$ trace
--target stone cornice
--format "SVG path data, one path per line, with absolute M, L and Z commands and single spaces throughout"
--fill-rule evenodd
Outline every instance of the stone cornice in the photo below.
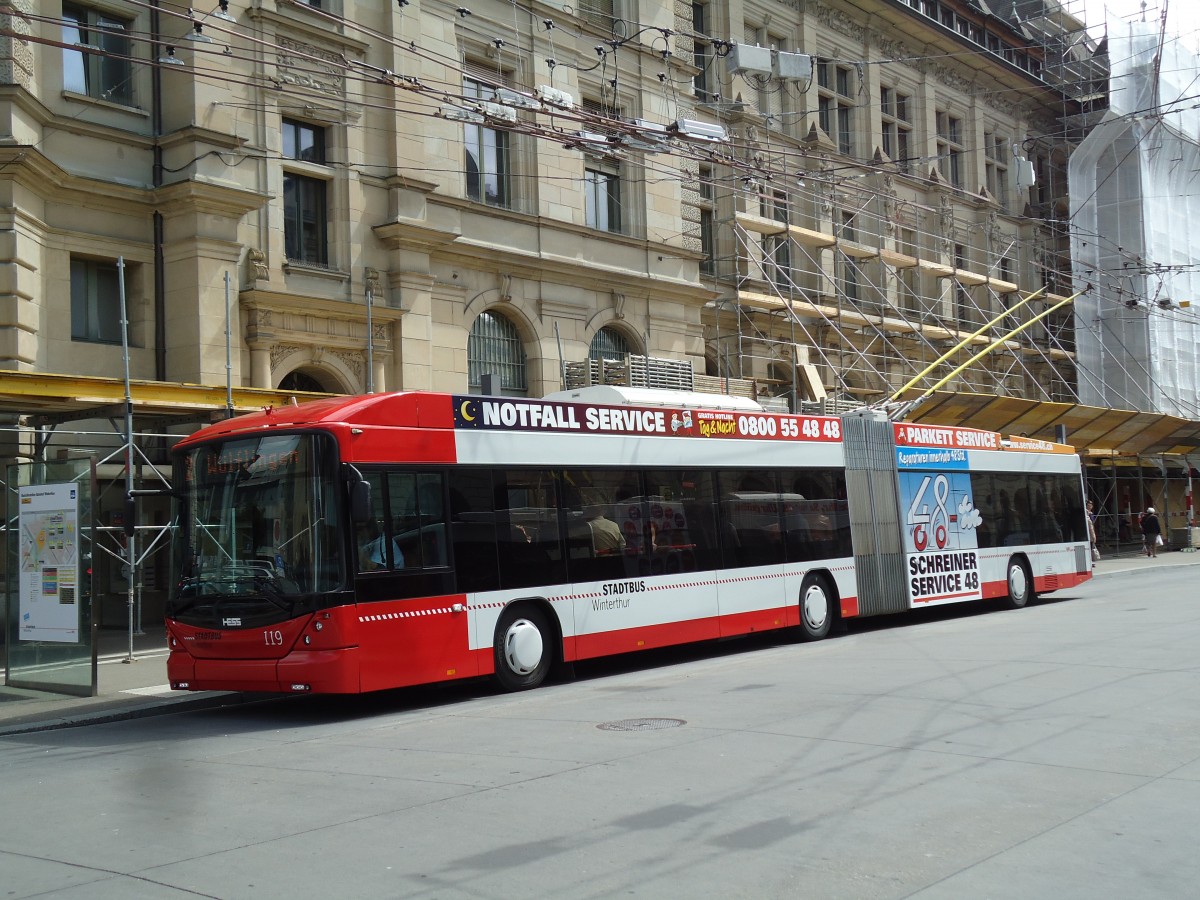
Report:
M 239 301 L 242 308 L 249 310 L 263 310 L 293 314 L 300 313 L 317 317 L 341 320 L 367 320 L 366 302 L 355 302 L 316 297 L 297 298 L 296 294 L 258 289 L 249 289 L 239 292 Z M 373 303 L 371 309 L 373 323 L 399 321 L 407 311 L 400 308 Z
M 134 119 L 146 121 L 147 134 L 79 119 L 57 115 L 25 89 L 12 85 L 0 85 L 0 103 L 10 103 L 31 117 L 43 131 L 49 130 L 82 135 L 102 139 L 116 145 L 124 145 L 147 151 L 153 148 L 154 138 L 149 132 L 149 115 L 143 111 L 125 107 L 118 107 L 122 112 L 127 113 Z M 149 163 L 146 168 L 149 179 Z
M 277 34 L 292 35 L 317 42 L 319 46 L 339 45 L 345 50 L 353 53 L 364 58 L 370 50 L 370 44 L 330 27 L 330 20 L 316 11 L 297 10 L 290 4 L 285 4 L 286 12 L 280 10 L 276 2 L 265 2 L 260 5 L 252 5 L 245 11 L 250 20 L 275 27 Z
M 188 145 L 199 143 L 231 151 L 241 150 L 247 142 L 243 137 L 197 126 L 189 126 L 163 135 L 159 140 L 160 147 L 164 150 L 169 150 L 181 145 Z
M 580 260 L 576 258 L 550 256 L 544 253 L 532 253 L 465 240 L 454 243 L 445 259 L 457 258 L 477 265 L 483 263 L 519 278 L 556 282 L 590 290 L 601 288 L 632 294 L 642 291 L 653 291 L 658 298 L 704 302 L 718 295 L 707 290 L 702 283 L 669 278 Z M 649 244 L 663 250 L 664 255 L 680 258 L 701 258 L 699 254 L 675 246 Z
M 0 147 L 0 167 L 10 179 L 24 184 L 32 193 L 46 201 L 78 204 L 86 203 L 89 209 L 102 209 L 127 213 L 131 204 L 145 205 L 151 202 L 152 194 L 146 187 L 77 176 L 64 170 L 38 150 L 28 146 Z
M 428 253 L 433 252 L 461 238 L 461 232 L 457 230 L 448 230 L 428 225 L 422 220 L 398 216 L 395 220 L 372 227 L 372 231 L 385 247 L 392 250 L 407 250 Z
M 152 195 L 157 208 L 164 213 L 177 213 L 182 212 L 203 213 L 239 219 L 247 213 L 262 207 L 272 199 L 272 195 L 233 186 L 195 179 L 164 186 L 155 190 Z

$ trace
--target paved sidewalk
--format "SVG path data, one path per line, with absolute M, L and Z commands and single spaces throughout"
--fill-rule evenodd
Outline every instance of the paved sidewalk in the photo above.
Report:
M 97 696 L 79 697 L 0 685 L 0 736 L 174 712 L 187 708 L 208 707 L 244 702 L 243 695 L 221 692 L 179 692 L 169 690 L 166 671 L 167 651 L 164 626 L 159 625 L 133 637 L 132 655 L 128 631 L 101 629 L 98 637 Z M 0 669 L 0 683 L 5 680 Z
M 130 654 L 128 632 L 103 630 L 99 636 L 98 695 L 94 697 L 75 697 L 0 686 L 0 736 L 177 712 L 190 709 L 229 705 L 263 699 L 263 694 L 248 695 L 223 692 L 174 692 L 168 688 L 166 673 L 167 653 L 164 630 L 160 625 L 134 637 L 132 658 Z M 1200 552 L 1173 552 L 1163 553 L 1153 560 L 1136 553 L 1101 560 L 1093 569 L 1097 578 L 1135 573 L 1153 567 L 1200 565 Z

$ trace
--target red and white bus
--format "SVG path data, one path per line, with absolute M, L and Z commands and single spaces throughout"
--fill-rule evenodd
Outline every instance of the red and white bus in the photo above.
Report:
M 689 395 L 641 393 L 620 404 L 594 402 L 585 392 L 540 400 L 409 392 L 330 399 L 239 417 L 205 428 L 175 447 L 175 490 L 181 515 L 174 547 L 175 585 L 167 607 L 170 682 L 175 689 L 352 693 L 490 675 L 506 690 L 535 687 L 557 663 L 789 627 L 808 640 L 823 638 L 836 620 L 995 597 L 1022 607 L 1036 594 L 1081 584 L 1092 572 L 1079 459 L 1068 447 L 971 429 L 892 423 L 874 413 L 829 417 L 695 407 Z

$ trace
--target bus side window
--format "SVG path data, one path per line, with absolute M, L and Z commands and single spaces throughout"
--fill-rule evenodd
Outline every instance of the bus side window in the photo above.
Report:
M 715 537 L 715 509 L 713 500 L 711 474 L 704 472 L 669 470 L 649 470 L 644 473 L 646 497 L 647 548 L 650 554 L 650 570 L 653 574 L 695 571 L 701 566 L 711 566 L 718 549 Z
M 438 473 L 419 473 L 417 477 L 417 488 L 419 543 L 423 565 L 427 567 L 446 566 L 446 555 L 445 512 L 444 508 L 443 477 Z
M 392 532 L 403 559 L 394 568 L 419 568 L 424 566 L 419 539 L 419 520 L 417 506 L 416 477 L 413 472 L 391 472 L 388 476 L 389 504 L 390 519 Z
M 617 469 L 568 469 L 563 472 L 565 501 L 563 506 L 566 517 L 570 549 L 569 576 L 572 581 L 616 580 L 638 575 L 637 550 L 631 543 L 635 530 L 641 527 L 639 501 L 631 499 L 640 495 L 639 473 Z M 638 520 L 636 524 L 629 516 L 631 509 Z
M 816 560 L 832 556 L 835 533 L 833 505 L 834 501 L 831 480 L 826 472 L 815 470 L 790 470 L 782 473 L 784 493 L 784 527 L 787 558 L 789 562 Z
M 980 522 L 976 529 L 976 539 L 979 548 L 997 547 L 996 522 L 997 514 L 995 492 L 991 475 L 987 473 L 972 473 L 970 479 L 973 505 L 980 513 Z
M 724 566 L 730 568 L 775 564 L 784 561 L 780 495 L 774 470 L 727 470 L 719 473 L 721 497 L 720 511 Z
M 355 543 L 357 554 L 357 569 L 361 572 L 375 571 L 388 568 L 390 564 L 388 552 L 390 543 L 387 537 L 387 500 L 384 477 L 381 472 L 370 471 L 362 473 L 364 478 L 371 486 L 371 509 L 369 518 L 356 526 Z
M 497 589 L 499 585 L 498 556 L 492 478 L 491 470 L 452 469 L 449 474 L 450 525 L 457 590 L 461 592 L 472 592 Z
M 562 543 L 560 539 L 557 494 L 558 483 L 550 469 L 526 470 L 515 469 L 495 472 L 495 501 L 501 584 L 505 589 L 566 582 L 566 573 Z

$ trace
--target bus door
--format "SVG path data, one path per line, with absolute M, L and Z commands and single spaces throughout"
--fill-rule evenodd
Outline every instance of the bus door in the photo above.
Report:
M 447 537 L 445 477 L 440 470 L 390 469 L 362 471 L 371 488 L 371 516 L 357 525 L 354 539 L 357 567 L 355 590 L 360 619 L 360 646 L 363 690 L 369 690 L 445 679 L 447 671 L 468 672 L 474 663 L 469 653 L 466 615 L 454 610 L 455 582 Z

